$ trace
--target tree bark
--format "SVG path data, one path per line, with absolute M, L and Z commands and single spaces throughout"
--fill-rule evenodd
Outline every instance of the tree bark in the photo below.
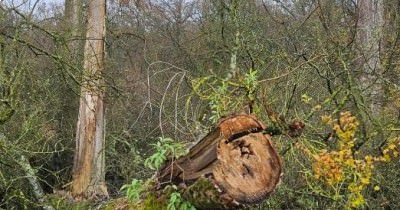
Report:
M 358 26 L 357 33 L 360 61 L 363 70 L 361 74 L 360 81 L 361 87 L 369 100 L 368 99 L 370 110 L 371 108 L 372 113 L 380 113 L 382 105 L 383 93 L 383 89 L 381 79 L 381 71 L 380 53 L 381 41 L 384 23 L 383 15 L 384 11 L 384 2 L 381 0 L 360 0 L 357 5 L 358 7 Z
M 104 150 L 105 138 L 104 129 L 105 125 L 103 100 L 104 94 L 102 73 L 104 66 L 104 48 L 105 26 L 105 17 L 106 5 L 105 0 L 89 0 L 86 40 L 84 51 L 84 69 L 82 81 L 80 104 L 76 136 L 76 146 L 73 171 L 72 194 L 76 197 L 83 197 L 88 198 L 108 196 L 107 189 L 105 183 L 105 167 Z
M 28 179 L 30 186 L 31 184 L 32 191 L 34 196 L 38 202 L 38 203 L 43 204 L 42 208 L 45 210 L 54 210 L 54 207 L 49 204 L 46 204 L 47 202 L 42 188 L 36 175 L 36 171 L 31 165 L 28 159 L 23 155 L 21 155 L 19 160 L 18 162 L 19 164 L 26 174 L 26 178 Z
M 82 34 L 82 10 L 83 4 L 82 0 L 66 0 L 65 3 L 63 26 L 65 30 L 70 32 L 72 39 L 68 44 L 69 47 L 72 54 L 76 54 L 76 50 L 77 51 L 83 46 L 79 43 L 83 43 L 82 42 L 80 38 Z
M 263 133 L 265 126 L 252 115 L 235 115 L 221 120 L 214 130 L 194 145 L 186 156 L 180 158 L 169 162 L 158 173 L 158 180 L 161 186 L 167 183 L 172 183 L 181 186 L 185 186 L 183 195 L 199 209 L 240 207 L 249 204 L 257 203 L 265 199 L 276 187 L 280 180 L 282 173 L 282 165 L 281 160 L 273 146 L 270 136 Z M 207 190 L 203 186 L 209 186 Z

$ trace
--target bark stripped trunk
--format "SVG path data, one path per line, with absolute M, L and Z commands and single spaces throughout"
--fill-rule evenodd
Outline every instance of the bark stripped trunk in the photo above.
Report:
M 193 186 L 205 179 L 210 183 L 213 189 L 199 189 L 195 187 L 197 193 L 184 193 L 185 197 L 195 205 L 199 209 L 239 207 L 248 204 L 253 204 L 261 201 L 267 197 L 276 187 L 280 180 L 282 173 L 282 165 L 281 160 L 274 148 L 269 135 L 261 133 L 265 130 L 265 126 L 253 116 L 243 114 L 241 115 L 235 115 L 224 119 L 217 125 L 215 129 L 193 146 L 190 150 L 189 154 L 174 161 L 169 162 L 158 174 L 158 181 L 162 184 L 171 182 L 181 186 L 189 186 L 186 191 L 193 190 Z M 205 193 L 203 198 L 193 196 Z M 210 198 L 216 198 L 211 203 Z
M 358 7 L 358 32 L 357 30 L 358 45 L 360 49 L 360 63 L 361 63 L 363 72 L 361 73 L 360 82 L 362 88 L 369 100 L 369 106 L 373 114 L 374 113 L 379 114 L 382 106 L 383 90 L 381 79 L 381 67 L 380 56 L 381 40 L 384 23 L 383 15 L 384 11 L 384 2 L 381 0 L 359 0 L 357 5 Z
M 84 67 L 79 113 L 77 126 L 76 143 L 76 148 L 74 160 L 72 190 L 72 194 L 76 197 L 80 197 L 93 198 L 93 196 L 108 196 L 107 189 L 105 183 L 105 171 L 104 148 L 105 141 L 104 130 L 105 125 L 104 116 L 104 109 L 103 98 L 104 94 L 102 76 L 102 71 L 104 67 L 104 48 L 105 26 L 105 11 L 106 7 L 105 0 L 89 0 L 88 20 L 84 53 Z

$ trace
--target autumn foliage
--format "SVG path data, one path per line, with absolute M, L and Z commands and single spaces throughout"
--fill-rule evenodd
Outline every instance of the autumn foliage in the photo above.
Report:
M 334 198 L 344 197 L 347 202 L 347 208 L 355 208 L 364 206 L 367 202 L 362 194 L 370 184 L 374 176 L 374 169 L 377 164 L 389 162 L 394 158 L 398 157 L 398 149 L 400 145 L 400 141 L 394 142 L 390 143 L 383 151 L 382 155 L 374 156 L 367 154 L 360 155 L 354 148 L 356 141 L 356 134 L 359 124 L 356 117 L 352 116 L 350 112 L 342 112 L 339 119 L 332 119 L 328 116 L 321 116 L 322 122 L 331 126 L 337 137 L 337 141 L 333 149 L 311 149 L 304 147 L 300 147 L 312 160 L 312 167 L 311 171 L 312 175 L 309 180 L 313 184 L 317 183 L 325 185 L 324 191 L 335 190 Z M 374 190 L 378 191 L 380 187 L 375 185 Z

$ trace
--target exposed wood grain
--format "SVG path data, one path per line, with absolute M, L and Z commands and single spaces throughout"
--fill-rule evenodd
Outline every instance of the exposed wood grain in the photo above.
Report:
M 280 180 L 282 173 L 282 165 L 281 160 L 273 146 L 270 136 L 262 133 L 265 129 L 265 125 L 252 115 L 240 114 L 242 115 L 233 115 L 221 120 L 213 130 L 206 136 L 190 148 L 189 154 L 176 160 L 172 160 L 163 168 L 158 172 L 158 178 L 160 183 L 167 183 L 171 182 L 177 184 L 184 183 L 189 185 L 202 177 L 208 177 L 209 180 L 216 188 L 223 206 L 228 206 L 242 204 L 251 204 L 259 202 L 266 198 L 276 187 Z

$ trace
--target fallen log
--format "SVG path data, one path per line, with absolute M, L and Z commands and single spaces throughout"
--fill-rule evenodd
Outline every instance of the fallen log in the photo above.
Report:
M 177 190 L 184 199 L 198 209 L 231 209 L 245 207 L 262 202 L 274 191 L 280 180 L 282 173 L 282 162 L 271 141 L 270 135 L 263 133 L 268 132 L 263 124 L 252 115 L 241 114 L 230 116 L 221 120 L 211 132 L 203 138 L 191 146 L 188 154 L 175 160 L 169 160 L 145 186 L 145 191 L 138 202 L 132 202 L 126 197 L 113 199 L 93 205 L 84 201 L 75 203 L 67 192 L 60 191 L 49 197 L 50 204 L 58 208 L 73 209 L 98 209 L 109 210 L 114 209 L 127 210 L 167 210 L 171 202 L 171 193 Z M 176 185 L 178 189 L 167 187 L 172 184 Z
M 190 202 L 198 209 L 217 209 L 243 207 L 249 204 L 255 204 L 262 201 L 273 192 L 280 180 L 282 173 L 282 162 L 273 145 L 271 138 L 268 134 L 264 134 L 265 126 L 252 115 L 241 114 L 231 116 L 221 120 L 211 132 L 191 147 L 188 154 L 176 160 L 171 160 L 162 168 L 157 172 L 157 179 L 160 187 L 170 184 L 174 184 L 181 187 L 183 197 Z

